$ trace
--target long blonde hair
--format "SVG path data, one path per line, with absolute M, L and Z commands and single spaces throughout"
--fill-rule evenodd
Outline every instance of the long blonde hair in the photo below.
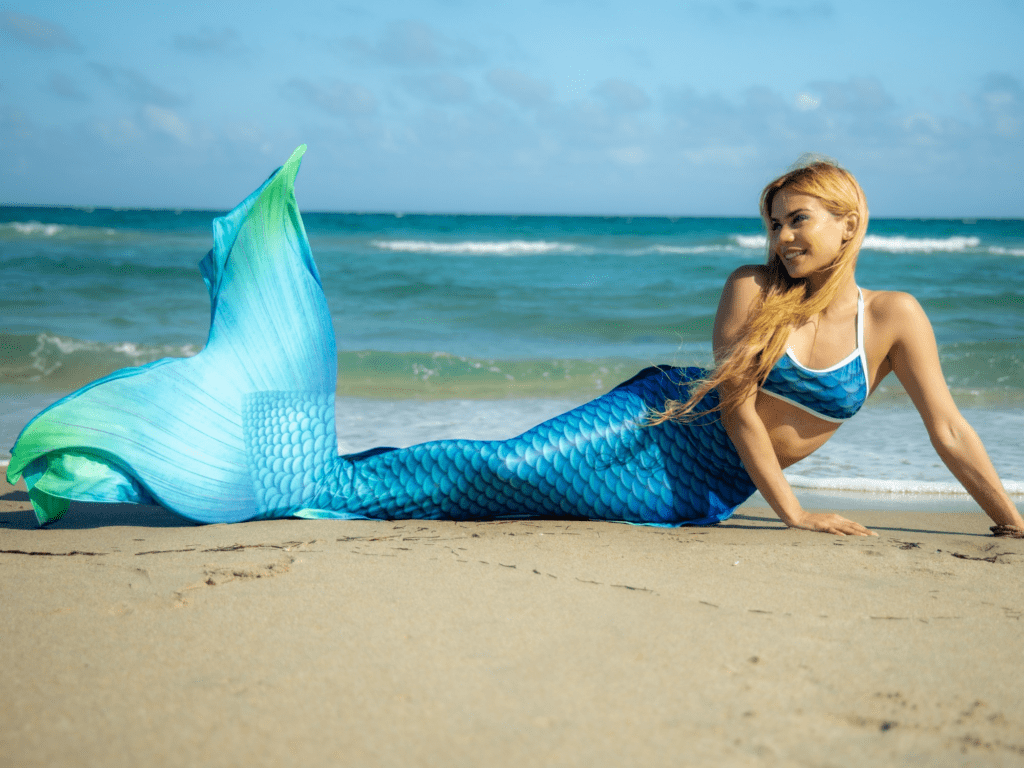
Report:
M 831 161 L 816 158 L 794 168 L 765 187 L 760 196 L 760 213 L 767 229 L 771 230 L 771 210 L 775 196 L 784 189 L 792 193 L 817 197 L 827 211 L 839 218 L 855 212 L 858 218 L 854 234 L 841 245 L 839 255 L 830 267 L 831 274 L 819 290 L 812 292 L 805 278 L 791 278 L 778 254 L 772 252 L 769 238 L 765 282 L 760 299 L 750 316 L 737 342 L 706 377 L 691 386 L 689 399 L 682 401 L 667 401 L 664 412 L 654 414 L 650 423 L 655 424 L 670 420 L 683 421 L 696 417 L 695 407 L 709 391 L 727 385 L 715 410 L 730 411 L 746 397 L 750 383 L 762 384 L 784 352 L 791 329 L 803 324 L 830 305 L 848 276 L 853 273 L 867 227 L 869 212 L 864 194 L 854 176 Z

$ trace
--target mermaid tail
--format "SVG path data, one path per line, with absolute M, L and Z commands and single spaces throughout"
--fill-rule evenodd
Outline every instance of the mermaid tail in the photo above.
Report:
M 164 360 L 112 374 L 59 401 L 33 419 L 18 438 L 7 473 L 10 483 L 24 476 L 40 524 L 60 518 L 70 499 L 160 504 L 198 522 L 229 522 L 270 517 L 482 519 L 537 516 L 584 518 L 657 525 L 710 524 L 726 518 L 755 489 L 713 409 L 718 395 L 712 391 L 698 408 L 703 414 L 692 422 L 646 426 L 647 415 L 670 399 L 686 399 L 687 383 L 702 373 L 696 369 L 650 368 L 601 397 L 506 441 L 438 441 L 402 449 L 380 448 L 345 456 L 337 455 L 334 415 L 336 356 L 331 321 L 293 194 L 293 185 L 304 147 L 234 211 L 214 223 L 214 248 L 200 265 L 211 295 L 211 329 L 206 347 L 194 358 Z
M 244 400 L 253 392 L 301 391 L 307 399 L 332 402 L 325 425 L 334 453 L 333 402 L 336 375 L 334 338 L 331 321 L 294 197 L 293 184 L 305 147 L 300 147 L 283 167 L 226 216 L 214 221 L 214 247 L 199 265 L 211 296 L 211 325 L 206 348 L 190 359 L 163 359 L 145 366 L 120 370 L 58 401 L 33 419 L 16 440 L 7 474 L 11 484 L 23 475 L 40 525 L 61 517 L 72 500 L 159 503 L 198 522 L 232 522 L 251 518 L 258 513 L 243 425 Z
M 592 519 L 651 525 L 709 525 L 725 519 L 756 490 L 714 410 L 718 393 L 712 392 L 699 404 L 700 416 L 685 424 L 667 422 L 647 427 L 650 412 L 663 409 L 666 399 L 688 399 L 687 383 L 703 375 L 702 370 L 652 366 L 608 393 L 506 441 L 443 440 L 400 449 L 377 449 L 344 458 L 343 491 L 335 496 L 331 489 L 311 500 L 313 508 L 294 510 L 294 516 L 314 518 L 415 518 L 464 520 L 544 516 Z

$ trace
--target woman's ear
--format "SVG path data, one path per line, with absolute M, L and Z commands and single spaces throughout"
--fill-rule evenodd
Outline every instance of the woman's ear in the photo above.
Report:
M 855 212 L 849 212 L 844 218 L 843 242 L 850 240 L 856 232 L 859 225 L 859 214 Z

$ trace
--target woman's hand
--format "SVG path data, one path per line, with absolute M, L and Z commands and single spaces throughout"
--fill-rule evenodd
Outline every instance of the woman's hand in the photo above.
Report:
M 802 516 L 786 522 L 789 527 L 839 535 L 874 536 L 879 535 L 856 522 L 833 513 L 819 513 L 803 512 Z

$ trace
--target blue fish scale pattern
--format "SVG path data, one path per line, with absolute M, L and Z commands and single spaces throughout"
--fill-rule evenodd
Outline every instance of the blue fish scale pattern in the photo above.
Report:
M 663 408 L 666 400 L 686 397 L 686 382 L 703 375 L 699 369 L 649 368 L 605 395 L 506 441 L 443 440 L 399 449 L 381 448 L 329 460 L 319 447 L 312 463 L 293 448 L 309 444 L 311 408 L 302 405 L 303 397 L 290 393 L 261 393 L 260 408 L 247 411 L 247 418 L 274 418 L 272 428 L 247 422 L 246 435 L 250 436 L 260 517 L 285 516 L 396 519 L 408 518 L 466 520 L 518 517 L 568 517 L 658 525 L 711 524 L 724 519 L 755 490 L 716 413 L 706 413 L 691 422 L 645 426 L 649 412 Z M 713 392 L 700 407 L 707 410 L 718 404 Z M 317 412 L 328 419 L 325 400 Z M 305 437 L 292 436 L 302 428 Z
M 248 393 L 243 399 L 243 431 L 247 449 L 249 470 L 254 486 L 257 518 L 280 518 L 311 504 L 328 506 L 349 493 L 352 468 L 337 455 L 333 393 L 275 392 Z
M 831 419 L 846 420 L 855 415 L 867 398 L 867 380 L 860 354 L 836 370 L 824 372 L 808 370 L 796 364 L 787 353 L 783 355 L 770 372 L 761 388 Z

